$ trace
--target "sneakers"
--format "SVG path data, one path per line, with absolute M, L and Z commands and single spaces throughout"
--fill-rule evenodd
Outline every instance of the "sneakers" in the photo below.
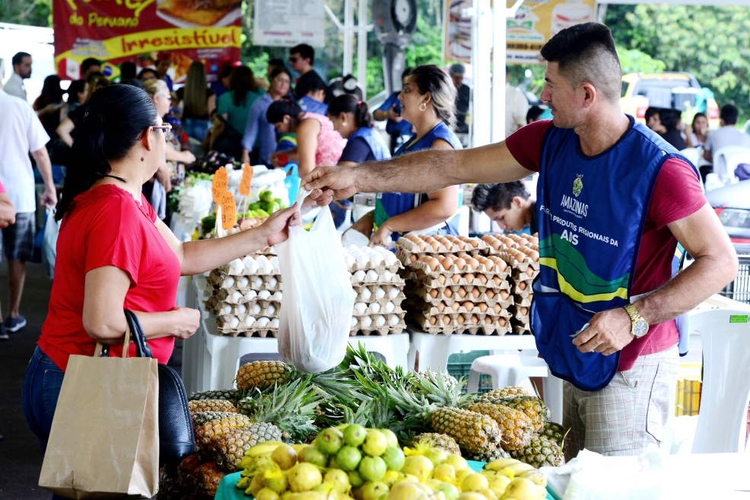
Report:
M 8 316 L 5 320 L 3 325 L 5 330 L 9 332 L 14 333 L 25 327 L 27 325 L 27 321 L 25 317 L 19 316 L 15 318 Z
M 0 340 L 9 340 L 9 337 L 7 333 L 4 325 L 0 324 Z

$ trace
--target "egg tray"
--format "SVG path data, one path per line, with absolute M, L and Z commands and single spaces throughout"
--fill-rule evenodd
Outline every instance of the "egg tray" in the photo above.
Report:
M 499 290 L 512 290 L 512 283 L 507 275 L 499 275 L 489 276 L 470 273 L 460 274 L 431 276 L 418 273 L 408 274 L 406 287 L 413 286 L 409 283 L 416 283 L 418 286 L 429 289 L 436 289 L 451 288 L 455 290 L 460 287 L 477 287 L 494 289 Z
M 498 286 L 468 285 L 452 285 L 439 287 L 431 286 L 426 286 L 421 282 L 416 282 L 409 279 L 404 288 L 404 292 L 407 297 L 412 296 L 419 296 L 454 300 L 454 297 L 463 300 L 473 300 L 477 301 L 487 298 L 493 300 L 497 295 L 501 295 L 503 300 L 507 299 L 506 295 L 513 296 L 513 290 L 509 282 L 504 282 Z
M 282 278 L 279 274 L 234 275 L 234 276 L 212 272 L 207 279 L 207 284 L 216 288 L 227 289 L 257 289 L 255 290 L 267 289 L 272 290 L 277 289 L 281 289 Z
M 221 335 L 237 337 L 237 336 L 254 337 L 266 338 L 267 337 L 277 337 L 278 330 L 278 326 L 274 326 L 271 321 L 267 326 L 259 326 L 255 324 L 247 326 L 241 320 L 237 327 L 232 327 L 230 323 L 232 317 L 226 316 L 223 317 L 217 317 L 217 330 Z
M 456 255 L 445 255 L 441 257 L 435 257 L 427 256 L 423 259 L 432 259 L 432 265 L 424 260 L 419 260 L 412 262 L 405 266 L 405 273 L 412 271 L 419 272 L 429 276 L 450 275 L 457 273 L 462 274 L 469 273 L 491 275 L 504 275 L 510 273 L 510 264 L 499 256 L 486 257 L 479 255 L 474 257 L 464 253 Z M 460 259 L 465 260 L 463 264 L 459 265 L 455 262 Z M 469 258 L 478 262 L 472 263 L 468 262 Z
M 266 259 L 270 262 L 270 266 L 248 267 L 244 259 L 234 259 L 243 261 L 243 266 L 236 266 L 231 263 L 220 266 L 213 271 L 230 276 L 249 276 L 273 274 L 280 275 L 280 269 L 278 263 L 278 258 L 275 256 L 268 257 L 264 256 L 258 256 Z M 255 260 L 251 257 L 248 258 Z
M 409 318 L 410 322 L 416 323 L 420 330 L 430 334 L 462 334 L 466 333 L 474 335 L 482 334 L 483 335 L 503 335 L 511 331 L 511 322 L 506 318 L 498 317 L 489 324 L 480 322 L 459 324 L 452 322 L 448 324 L 438 321 L 439 324 L 431 324 L 429 317 L 414 318 L 410 316 Z
M 397 304 L 389 299 L 385 300 L 368 303 L 362 302 L 355 302 L 353 313 L 353 317 L 361 317 L 375 315 L 382 315 L 386 316 L 402 314 L 405 312 L 400 303 Z M 358 312 L 357 304 L 364 304 L 367 308 L 362 312 Z
M 538 236 L 526 234 L 488 234 L 481 237 L 481 241 L 485 243 L 490 252 L 497 251 L 503 248 L 535 247 L 538 251 Z
M 513 334 L 524 335 L 532 335 L 531 329 L 529 323 L 518 323 L 512 320 L 511 325 L 511 330 Z
M 356 294 L 355 302 L 360 302 L 369 303 L 381 300 L 389 300 L 394 302 L 394 303 L 402 301 L 405 297 L 404 290 L 405 283 L 397 285 L 392 284 L 386 285 L 362 285 L 354 286 L 353 288 L 357 295 Z M 378 293 L 378 289 L 382 289 L 384 295 L 380 298 L 376 298 Z
M 365 336 L 380 336 L 395 335 L 403 333 L 406 328 L 406 324 L 402 320 L 402 322 L 395 326 L 390 326 L 382 328 L 372 329 L 368 329 L 350 330 L 350 337 Z
M 383 284 L 402 284 L 404 280 L 398 273 L 387 269 L 384 269 L 377 271 L 371 269 L 367 271 L 359 270 L 352 273 L 351 280 L 352 285 Z
M 524 305 L 520 306 L 515 303 L 512 309 L 511 308 L 512 317 L 519 320 L 523 320 L 528 321 L 530 318 L 531 307 Z
M 530 307 L 532 303 L 533 299 L 533 293 L 530 292 L 526 293 L 513 293 L 514 301 L 515 305 L 521 307 Z
M 352 317 L 352 322 L 350 327 L 350 331 L 353 336 L 357 332 L 363 332 L 363 334 L 369 334 L 376 331 L 378 335 L 385 335 L 389 333 L 396 333 L 394 330 L 399 330 L 397 333 L 401 333 L 405 327 L 405 311 L 399 313 L 393 314 L 374 315 L 370 317 L 371 323 L 366 325 L 365 316 L 359 317 Z M 383 317 L 384 323 L 380 325 L 377 324 L 377 317 Z
M 367 272 L 367 271 L 371 270 L 375 271 L 379 273 L 386 270 L 395 273 L 403 267 L 402 261 L 396 260 L 395 263 L 389 264 L 381 263 L 376 265 L 372 265 L 371 260 L 363 264 L 355 262 L 353 265 L 348 266 L 349 271 L 353 273 L 360 270 Z
M 515 299 L 513 294 L 506 290 L 499 291 L 492 289 L 486 289 L 476 288 L 479 292 L 479 296 L 475 298 L 473 293 L 469 293 L 463 297 L 456 294 L 451 290 L 451 295 L 446 297 L 445 290 L 435 289 L 426 290 L 424 289 L 415 289 L 406 296 L 406 304 L 411 305 L 428 304 L 438 306 L 441 302 L 450 305 L 456 302 L 470 301 L 476 304 L 482 303 L 493 306 L 499 302 L 503 307 L 509 307 L 514 304 Z
M 398 251 L 405 253 L 417 253 L 421 254 L 426 253 L 453 253 L 461 251 L 470 252 L 480 252 L 486 250 L 486 244 L 477 238 L 472 238 L 464 236 L 451 236 L 433 235 L 429 236 L 423 235 L 409 234 L 397 240 L 396 244 Z
M 517 282 L 526 281 L 531 283 L 535 279 L 539 272 L 538 268 L 528 267 L 524 270 L 513 268 L 511 271 L 510 275 L 513 280 Z
M 280 288 L 274 290 L 270 290 L 266 288 L 257 289 L 253 288 L 245 290 L 229 290 L 222 288 L 212 290 L 211 296 L 217 300 L 229 304 L 245 304 L 257 300 L 273 300 L 280 302 L 284 291 Z
M 234 305 L 225 303 L 221 304 L 217 312 L 213 312 L 216 316 L 225 315 L 235 315 L 242 318 L 248 315 L 255 317 L 260 317 L 264 316 L 272 318 L 277 317 L 281 304 L 279 301 L 254 301 L 243 304 L 238 304 Z

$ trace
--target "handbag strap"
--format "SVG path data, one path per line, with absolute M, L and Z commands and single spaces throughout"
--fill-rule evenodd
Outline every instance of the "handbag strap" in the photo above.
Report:
M 131 333 L 132 339 L 136 346 L 136 353 L 138 357 L 154 357 L 151 350 L 146 340 L 142 327 L 138 318 L 132 311 L 125 309 L 124 311 L 128 325 L 128 329 Z
M 129 350 L 131 339 L 131 329 L 129 324 L 127 324 L 124 336 L 123 344 L 122 357 L 126 357 Z M 105 345 L 97 342 L 94 353 L 94 357 L 109 357 L 109 345 Z

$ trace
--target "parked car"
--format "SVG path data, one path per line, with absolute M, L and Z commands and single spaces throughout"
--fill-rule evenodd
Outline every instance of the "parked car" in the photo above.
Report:
M 709 120 L 710 128 L 715 129 L 719 127 L 719 106 L 713 98 L 710 90 L 703 88 L 695 77 L 691 73 L 677 72 L 664 72 L 660 73 L 626 73 L 622 78 L 621 105 L 623 112 L 632 115 L 638 120 L 645 123 L 645 111 L 649 106 L 685 111 L 698 105 L 705 100 L 706 104 L 706 114 Z

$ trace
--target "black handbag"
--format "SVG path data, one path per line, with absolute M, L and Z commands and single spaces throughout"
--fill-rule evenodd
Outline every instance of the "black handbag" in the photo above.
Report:
M 176 464 L 185 457 L 195 452 L 195 443 L 192 422 L 188 408 L 186 392 L 181 376 L 172 368 L 160 363 L 158 367 L 159 385 L 159 424 L 160 464 Z M 138 357 L 153 357 L 152 352 L 146 341 L 145 336 L 137 316 L 132 311 L 125 309 L 125 314 L 131 333 L 131 337 L 136 346 L 136 352 Z

